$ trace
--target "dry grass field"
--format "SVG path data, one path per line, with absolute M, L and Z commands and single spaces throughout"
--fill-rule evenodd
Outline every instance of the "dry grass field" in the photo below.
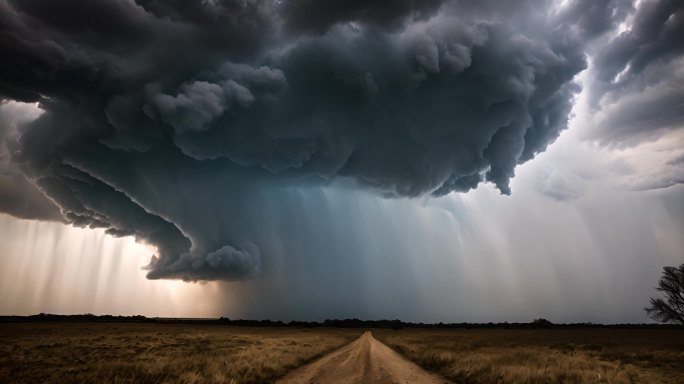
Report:
M 359 337 L 362 330 L 274 328 L 249 328 L 215 325 L 178 325 L 111 323 L 2 323 L 0 327 L 0 383 L 228 383 L 269 383 L 293 369 Z
M 456 383 L 668 383 L 679 384 L 684 383 L 684 330 L 644 329 L 586 329 L 531 329 L 527 330 L 503 329 L 416 330 L 412 329 L 372 331 L 375 337 L 425 368 L 431 370 Z

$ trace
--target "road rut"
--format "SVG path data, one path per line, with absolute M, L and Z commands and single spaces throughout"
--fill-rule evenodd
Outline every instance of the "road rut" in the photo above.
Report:
M 407 360 L 372 336 L 371 332 L 367 332 L 351 343 L 309 364 L 295 370 L 277 382 L 277 384 L 327 384 L 331 383 L 340 384 L 406 384 L 443 384 L 447 381 L 425 371 L 413 363 Z

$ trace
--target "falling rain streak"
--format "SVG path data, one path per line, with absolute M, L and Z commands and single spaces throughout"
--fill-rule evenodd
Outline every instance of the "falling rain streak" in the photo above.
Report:
M 76 228 L 59 223 L 21 220 L 0 214 L 0 242 L 2 246 L 2 256 L 0 264 L 0 307 L 3 315 L 13 314 L 58 313 L 86 313 L 122 315 L 134 313 L 150 316 L 218 316 L 213 300 L 220 300 L 216 287 L 211 284 L 201 284 L 188 285 L 178 281 L 153 282 L 145 278 L 141 266 L 148 262 L 154 248 L 137 243 L 131 238 L 115 238 L 105 234 L 104 230 Z
M 400 318 L 411 321 L 528 321 L 531 316 L 543 316 L 557 321 L 636 322 L 647 320 L 636 302 L 645 302 L 661 265 L 676 263 L 683 242 L 676 229 L 684 216 L 678 199 L 684 188 L 634 193 L 616 191 L 608 200 L 603 192 L 589 191 L 571 205 L 539 194 L 535 185 L 545 173 L 534 167 L 524 167 L 515 181 L 516 195 L 504 199 L 491 187 L 483 187 L 465 196 L 452 195 L 437 199 L 410 200 L 385 199 L 363 192 L 351 192 L 338 187 L 291 190 L 289 210 L 297 212 L 298 226 L 292 226 L 279 211 L 274 211 L 263 241 L 270 257 L 265 259 L 261 275 L 245 281 L 197 284 L 146 280 L 141 270 L 155 249 L 134 242 L 131 238 L 113 238 L 98 230 L 70 228 L 57 223 L 30 222 L 4 217 L 0 222 L 6 253 L 1 262 L 4 313 L 64 312 L 133 313 L 167 316 L 228 316 L 233 318 L 320 319 L 339 317 Z

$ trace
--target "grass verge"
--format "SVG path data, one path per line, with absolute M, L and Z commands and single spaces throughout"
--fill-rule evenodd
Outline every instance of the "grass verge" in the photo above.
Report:
M 620 329 L 561 329 L 527 330 L 502 329 L 488 330 L 439 330 L 403 329 L 403 330 L 374 330 L 374 336 L 421 366 L 457 383 L 639 383 L 684 383 L 684 330 Z
M 230 326 L 91 323 L 0 323 L 0 383 L 166 383 L 170 384 L 217 383 L 249 384 L 268 383 L 294 369 L 332 350 L 350 342 L 361 334 L 361 330 L 276 328 L 247 328 Z

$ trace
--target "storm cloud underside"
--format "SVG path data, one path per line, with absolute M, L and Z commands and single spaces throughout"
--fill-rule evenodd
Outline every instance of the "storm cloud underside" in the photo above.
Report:
M 605 12 L 602 20 L 586 20 L 569 8 L 563 11 L 546 1 L 522 1 L 502 7 L 493 2 L 390 2 L 374 1 L 337 4 L 333 13 L 312 1 L 208 1 L 204 2 L 99 0 L 62 2 L 0 0 L 0 47 L 5 57 L 0 63 L 0 96 L 5 114 L 11 101 L 38 103 L 43 112 L 37 119 L 2 128 L 2 174 L 23 181 L 1 186 L 3 194 L 36 198 L 18 213 L 2 205 L 0 209 L 15 216 L 65 221 L 74 225 L 105 228 L 113 236 L 133 236 L 158 247 L 148 267 L 148 277 L 191 280 L 242 279 L 258 274 L 278 241 L 287 241 L 282 223 L 298 226 L 300 190 L 334 184 L 337 188 L 364 189 L 393 199 L 467 191 L 489 181 L 506 195 L 516 166 L 541 153 L 565 129 L 578 85 L 572 79 L 586 67 L 587 43 L 605 34 L 595 24 L 617 25 L 632 5 L 617 1 L 615 7 L 625 12 Z M 630 84 L 619 87 L 611 82 L 596 91 L 597 108 Z M 618 57 L 636 72 L 656 66 L 639 58 L 639 51 Z M 676 60 L 681 52 L 660 49 L 663 66 Z M 674 16 L 674 31 L 681 26 L 681 5 L 665 9 Z M 597 56 L 599 64 L 617 61 L 609 48 Z M 633 39 L 617 37 L 609 47 L 630 43 Z M 674 111 L 668 121 L 679 121 L 683 113 Z M 612 71 L 595 71 L 605 79 Z

